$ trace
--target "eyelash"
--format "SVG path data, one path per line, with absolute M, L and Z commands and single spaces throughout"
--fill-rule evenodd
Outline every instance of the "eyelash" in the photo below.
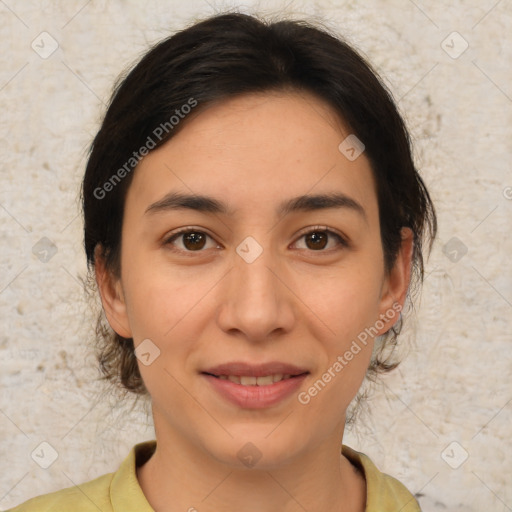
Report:
M 349 248 L 349 242 L 340 234 L 330 229 L 326 226 L 315 226 L 301 233 L 297 239 L 297 241 L 309 234 L 317 232 L 327 233 L 328 235 L 337 239 L 341 248 Z M 172 245 L 172 242 L 180 236 L 189 233 L 199 233 L 205 235 L 213 240 L 213 237 L 201 230 L 188 226 L 170 234 L 164 241 L 163 245 L 168 246 Z M 196 253 L 205 252 L 204 249 L 193 251 L 178 249 L 172 246 L 171 251 L 192 256 Z M 335 248 L 329 249 L 312 250 L 308 249 L 299 249 L 314 253 L 330 253 L 334 250 L 338 250 Z

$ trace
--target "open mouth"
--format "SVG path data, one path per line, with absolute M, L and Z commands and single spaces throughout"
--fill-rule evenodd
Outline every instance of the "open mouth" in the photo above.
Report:
M 259 409 L 276 406 L 288 399 L 303 385 L 304 379 L 311 373 L 307 368 L 280 361 L 271 361 L 263 363 L 259 363 L 240 361 L 231 361 L 204 369 L 199 373 L 205 378 L 212 390 L 224 399 L 239 407 L 249 409 Z
M 206 372 L 202 372 L 206 374 L 221 380 L 228 380 L 231 382 L 245 386 L 268 386 L 275 383 L 305 375 L 310 372 L 305 372 L 295 375 L 279 373 L 272 374 L 261 376 L 228 375 L 224 374 L 217 375 Z

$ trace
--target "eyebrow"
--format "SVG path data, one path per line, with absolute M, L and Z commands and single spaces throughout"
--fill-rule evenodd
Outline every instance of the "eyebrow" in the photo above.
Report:
M 277 215 L 283 216 L 293 212 L 306 211 L 312 211 L 336 208 L 346 208 L 358 213 L 365 221 L 367 219 L 365 210 L 359 202 L 343 193 L 337 192 L 333 193 L 310 195 L 304 195 L 296 197 L 284 201 L 277 207 Z M 145 215 L 159 213 L 173 210 L 186 209 L 207 213 L 233 215 L 234 211 L 224 203 L 210 196 L 193 194 L 185 194 L 176 192 L 172 192 L 148 206 L 145 211 Z

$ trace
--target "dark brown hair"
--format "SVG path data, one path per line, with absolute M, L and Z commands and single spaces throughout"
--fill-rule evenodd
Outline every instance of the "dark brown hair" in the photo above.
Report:
M 81 191 L 84 220 L 84 242 L 89 272 L 94 271 L 95 249 L 99 244 L 106 268 L 116 277 L 120 277 L 120 251 L 124 201 L 143 148 L 159 147 L 185 126 L 194 113 L 213 104 L 242 94 L 272 91 L 307 91 L 325 101 L 363 143 L 376 180 L 382 242 L 386 270 L 391 269 L 401 244 L 401 227 L 410 227 L 414 234 L 413 273 L 409 292 L 423 280 L 423 242 L 427 241 L 430 249 L 437 230 L 435 211 L 428 192 L 413 162 L 408 132 L 389 92 L 364 58 L 338 36 L 305 21 L 286 20 L 266 22 L 250 15 L 232 13 L 212 16 L 163 40 L 151 49 L 116 86 L 100 129 L 92 143 Z M 100 315 L 97 326 L 98 357 L 104 377 L 137 394 L 147 394 L 138 369 L 133 342 L 116 334 Z M 392 357 L 402 323 L 401 319 L 385 334 L 367 372 L 370 376 L 393 369 L 399 364 Z M 185 105 L 197 105 L 189 117 Z

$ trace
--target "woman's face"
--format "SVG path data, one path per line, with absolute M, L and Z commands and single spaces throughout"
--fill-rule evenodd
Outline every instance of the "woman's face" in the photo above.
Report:
M 108 319 L 119 335 L 134 338 L 140 371 L 152 400 L 157 439 L 177 441 L 192 453 L 239 466 L 251 460 L 263 468 L 287 462 L 329 443 L 340 443 L 347 407 L 359 388 L 369 363 L 375 335 L 384 333 L 396 322 L 408 283 L 410 242 L 391 273 L 385 274 L 375 184 L 365 152 L 356 158 L 359 147 L 350 146 L 350 133 L 323 102 L 308 94 L 270 94 L 248 95 L 215 105 L 198 114 L 170 141 L 144 158 L 137 168 L 126 197 L 122 231 L 121 276 L 110 299 L 105 287 L 101 288 Z

